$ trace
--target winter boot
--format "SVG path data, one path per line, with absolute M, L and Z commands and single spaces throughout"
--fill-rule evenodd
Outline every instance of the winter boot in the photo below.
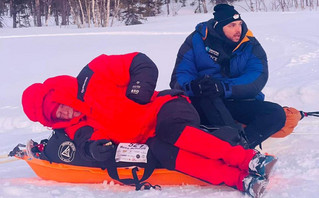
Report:
M 257 153 L 250 162 L 249 165 L 249 172 L 252 174 L 254 174 L 265 177 L 267 179 L 268 179 L 273 168 L 278 159 L 278 158 L 275 157 L 270 155 L 266 155 L 259 153 Z
M 269 181 L 265 178 L 261 176 L 253 175 L 249 175 L 243 179 L 244 191 L 245 192 L 251 196 L 251 197 L 256 198 L 260 198 L 263 194 Z

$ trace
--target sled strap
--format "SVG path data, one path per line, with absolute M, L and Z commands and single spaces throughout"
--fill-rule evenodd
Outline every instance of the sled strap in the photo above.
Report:
M 132 174 L 133 178 L 125 179 L 120 179 L 118 173 L 117 169 L 116 164 L 114 164 L 108 167 L 107 170 L 110 177 L 124 184 L 129 185 L 134 185 L 136 189 L 136 191 L 141 190 L 148 190 L 152 188 L 155 189 L 160 189 L 162 188 L 158 185 L 152 185 L 148 182 L 142 182 L 148 179 L 152 174 L 155 168 L 152 163 L 151 164 L 147 164 L 147 165 L 144 169 L 144 173 L 141 179 L 139 180 L 137 175 L 138 167 L 134 167 L 132 170 Z
M 152 188 L 155 189 L 161 190 L 161 186 L 157 185 L 153 185 L 148 182 L 141 182 L 149 178 L 154 170 L 155 169 L 150 170 L 152 169 L 146 168 L 144 169 L 144 173 L 141 179 L 142 180 L 138 180 L 138 178 L 137 174 L 138 168 L 136 167 L 132 169 L 132 173 L 133 175 L 134 181 L 139 181 L 135 183 L 136 191 L 143 190 L 148 190 Z

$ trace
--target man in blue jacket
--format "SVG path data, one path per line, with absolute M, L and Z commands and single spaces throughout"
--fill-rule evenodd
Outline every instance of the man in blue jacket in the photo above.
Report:
M 184 90 L 191 100 L 200 115 L 202 124 L 211 125 L 223 125 L 227 124 L 221 117 L 215 104 L 214 101 L 221 99 L 233 118 L 237 121 L 246 125 L 245 132 L 250 148 L 254 148 L 284 126 L 286 118 L 283 108 L 277 104 L 264 101 L 264 94 L 261 92 L 268 79 L 268 72 L 267 57 L 265 51 L 241 18 L 240 14 L 232 6 L 225 4 L 217 4 L 214 9 L 214 18 L 197 25 L 195 31 L 190 34 L 180 48 L 170 83 L 171 88 L 175 88 Z

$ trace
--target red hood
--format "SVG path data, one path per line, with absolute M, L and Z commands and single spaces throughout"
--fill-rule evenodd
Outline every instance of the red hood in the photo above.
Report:
M 53 90 L 53 101 L 59 103 L 63 104 L 68 105 L 81 112 L 85 114 L 89 112 L 83 102 L 77 99 L 77 93 L 78 87 L 76 78 L 69 76 L 64 75 L 62 76 L 58 76 L 47 79 L 44 83 L 37 83 L 33 84 L 26 89 L 23 93 L 22 97 L 22 101 L 23 109 L 25 113 L 30 120 L 35 122 L 39 122 L 45 126 L 55 128 L 59 128 L 64 127 L 73 123 L 77 121 L 74 120 L 66 122 L 53 123 L 46 119 L 43 113 L 43 101 L 45 96 L 49 91 Z M 79 118 L 75 119 L 78 121 Z

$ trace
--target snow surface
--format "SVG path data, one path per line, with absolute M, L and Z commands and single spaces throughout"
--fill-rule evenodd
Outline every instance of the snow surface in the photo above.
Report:
M 136 51 L 142 51 L 152 58 L 159 68 L 160 73 L 157 90 L 166 89 L 168 85 L 178 49 L 189 33 L 193 31 L 196 23 L 210 19 L 212 14 L 198 14 L 170 17 L 157 17 L 149 19 L 147 24 L 125 27 L 79 29 L 72 27 L 51 27 L 16 29 L 5 28 L 0 30 L 0 80 L 0 141 L 0 155 L 6 155 L 19 143 L 25 143 L 29 138 L 37 141 L 49 137 L 50 131 L 39 124 L 30 122 L 23 113 L 20 100 L 23 90 L 32 83 L 43 82 L 46 78 L 62 74 L 75 75 L 93 58 L 103 53 L 110 54 L 119 54 Z M 292 106 L 300 110 L 309 111 L 319 111 L 319 35 L 319 13 L 310 11 L 285 13 L 273 12 L 243 13 L 242 17 L 266 50 L 269 61 L 270 78 L 264 90 L 267 100 L 276 102 L 284 106 Z M 162 191 L 153 190 L 136 192 L 132 187 L 104 183 L 87 185 L 79 184 L 68 184 L 42 180 L 37 177 L 24 161 L 20 160 L 0 165 L 0 198 L 21 197 L 28 198 L 41 197 L 54 198 L 65 197 L 69 198 L 110 197 L 175 197 L 211 197 L 220 198 L 249 197 L 236 190 L 225 186 L 162 186 Z M 319 118 L 304 118 L 289 137 L 281 139 L 270 138 L 263 145 L 263 152 L 274 154 L 280 158 L 268 187 L 266 197 L 286 198 L 297 197 L 316 197 L 319 193 Z

